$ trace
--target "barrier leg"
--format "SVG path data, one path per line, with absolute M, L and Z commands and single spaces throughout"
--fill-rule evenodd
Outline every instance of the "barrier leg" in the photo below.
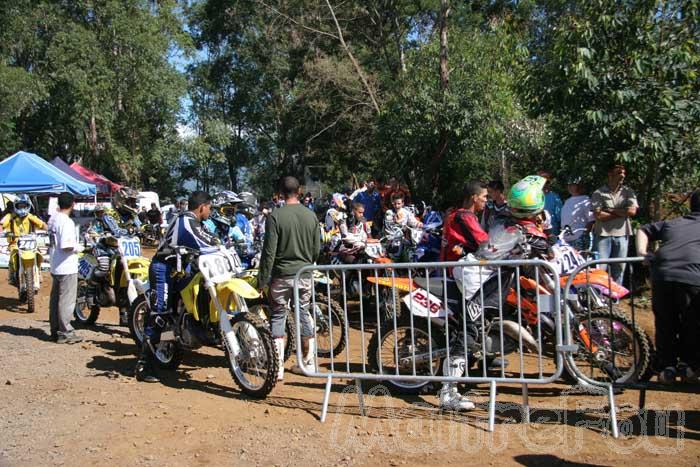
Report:
M 365 410 L 364 400 L 364 396 L 362 388 L 362 384 L 360 379 L 356 379 L 355 382 L 355 386 L 357 391 L 358 399 L 360 413 L 363 417 L 364 416 L 366 415 Z
M 640 390 L 639 397 L 639 410 L 643 410 L 645 408 L 646 396 L 646 390 L 647 389 L 643 388 Z
M 495 380 L 490 382 L 489 403 L 488 426 L 488 432 L 494 432 L 495 418 L 496 393 L 496 384 Z
M 321 415 L 320 422 L 324 423 L 326 418 L 331 389 L 332 383 L 332 377 L 329 375 L 327 378 L 325 389 Z
M 618 438 L 619 436 L 617 421 L 617 417 L 614 396 L 613 386 L 611 384 L 608 388 L 608 395 L 610 410 L 610 416 L 611 426 L 613 438 Z
M 522 419 L 523 423 L 528 424 L 530 423 L 530 413 L 529 402 L 528 385 L 523 383 L 522 388 L 522 394 L 523 398 L 522 409 Z

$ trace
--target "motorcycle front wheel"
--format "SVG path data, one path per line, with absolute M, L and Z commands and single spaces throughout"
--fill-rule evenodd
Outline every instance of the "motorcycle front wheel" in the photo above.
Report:
M 278 364 L 272 337 L 268 324 L 257 316 L 248 312 L 236 314 L 230 321 L 232 336 L 237 342 L 240 348 L 237 355 L 232 355 L 229 345 L 225 342 L 227 336 L 222 336 L 227 360 L 229 364 L 229 369 L 232 377 L 243 393 L 255 398 L 265 398 L 272 390 L 277 382 Z
M 578 318 L 580 325 L 579 329 L 571 329 L 578 346 L 578 352 L 574 355 L 575 369 L 568 363 L 567 370 L 574 376 L 579 372 L 588 378 L 600 381 L 619 383 L 627 383 L 640 381 L 646 373 L 651 363 L 652 346 L 649 337 L 638 325 L 634 325 L 628 317 L 618 310 L 609 311 L 603 309 L 581 314 Z
M 435 376 L 440 374 L 442 359 L 436 354 L 445 347 L 443 328 L 433 325 L 430 330 L 426 320 L 414 317 L 412 331 L 410 317 L 406 313 L 401 318 L 397 318 L 395 328 L 393 318 L 382 321 L 371 337 L 368 347 L 367 362 L 374 373 L 384 375 L 388 378 L 392 375 L 397 375 Z M 432 383 L 422 381 L 400 380 L 387 380 L 382 381 L 399 394 L 420 394 L 424 388 Z
M 30 268 L 26 268 L 24 271 L 24 276 L 25 288 L 26 300 L 28 309 L 28 313 L 34 313 L 35 309 L 35 303 L 34 272 L 34 267 Z
M 82 326 L 90 325 L 95 323 L 100 313 L 100 307 L 97 305 L 93 305 L 91 309 L 88 309 L 87 298 L 87 283 L 83 280 L 79 280 L 74 315 L 75 321 Z

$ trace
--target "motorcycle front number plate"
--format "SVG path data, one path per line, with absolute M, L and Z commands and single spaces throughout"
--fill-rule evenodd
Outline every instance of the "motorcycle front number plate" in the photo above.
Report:
M 124 257 L 126 258 L 133 257 L 137 257 L 141 256 L 141 252 L 140 243 L 138 238 L 119 238 L 119 246 Z

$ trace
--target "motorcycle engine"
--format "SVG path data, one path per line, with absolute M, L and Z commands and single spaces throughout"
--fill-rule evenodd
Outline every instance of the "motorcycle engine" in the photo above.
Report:
M 192 349 L 196 349 L 202 346 L 205 339 L 206 341 L 206 336 L 202 336 L 203 332 L 199 323 L 190 314 L 184 313 L 180 321 L 180 340 L 185 347 Z
M 498 327 L 494 326 L 485 338 L 486 355 L 501 355 L 501 336 Z M 518 342 L 514 341 L 510 336 L 503 334 L 503 355 L 507 355 L 517 350 L 518 348 Z

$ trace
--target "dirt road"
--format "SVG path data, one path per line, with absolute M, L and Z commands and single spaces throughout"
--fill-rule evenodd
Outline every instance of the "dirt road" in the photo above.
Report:
M 15 290 L 7 285 L 5 270 L 0 275 L 0 465 L 76 465 L 102 463 L 117 465 L 440 465 L 452 464 L 472 465 L 577 465 L 586 463 L 600 465 L 700 465 L 700 395 L 679 392 L 649 393 L 645 413 L 636 411 L 637 392 L 629 391 L 618 398 L 622 437 L 616 441 L 608 435 L 604 398 L 571 392 L 563 385 L 530 388 L 531 425 L 520 424 L 520 387 L 499 387 L 499 406 L 495 433 L 486 432 L 487 387 L 470 388 L 478 409 L 464 415 L 440 414 L 433 395 L 405 398 L 367 395 L 368 415 L 360 417 L 357 398 L 342 380 L 334 386 L 327 423 L 319 423 L 324 382 L 287 373 L 285 380 L 265 401 L 247 399 L 238 392 L 219 350 L 209 349 L 190 354 L 178 371 L 165 375 L 161 384 L 137 384 L 132 377 L 136 349 L 125 328 L 119 328 L 116 309 L 104 310 L 94 328 L 78 330 L 86 341 L 76 345 L 61 345 L 48 342 L 48 307 L 49 275 L 45 273 L 36 313 L 29 316 L 17 302 Z

